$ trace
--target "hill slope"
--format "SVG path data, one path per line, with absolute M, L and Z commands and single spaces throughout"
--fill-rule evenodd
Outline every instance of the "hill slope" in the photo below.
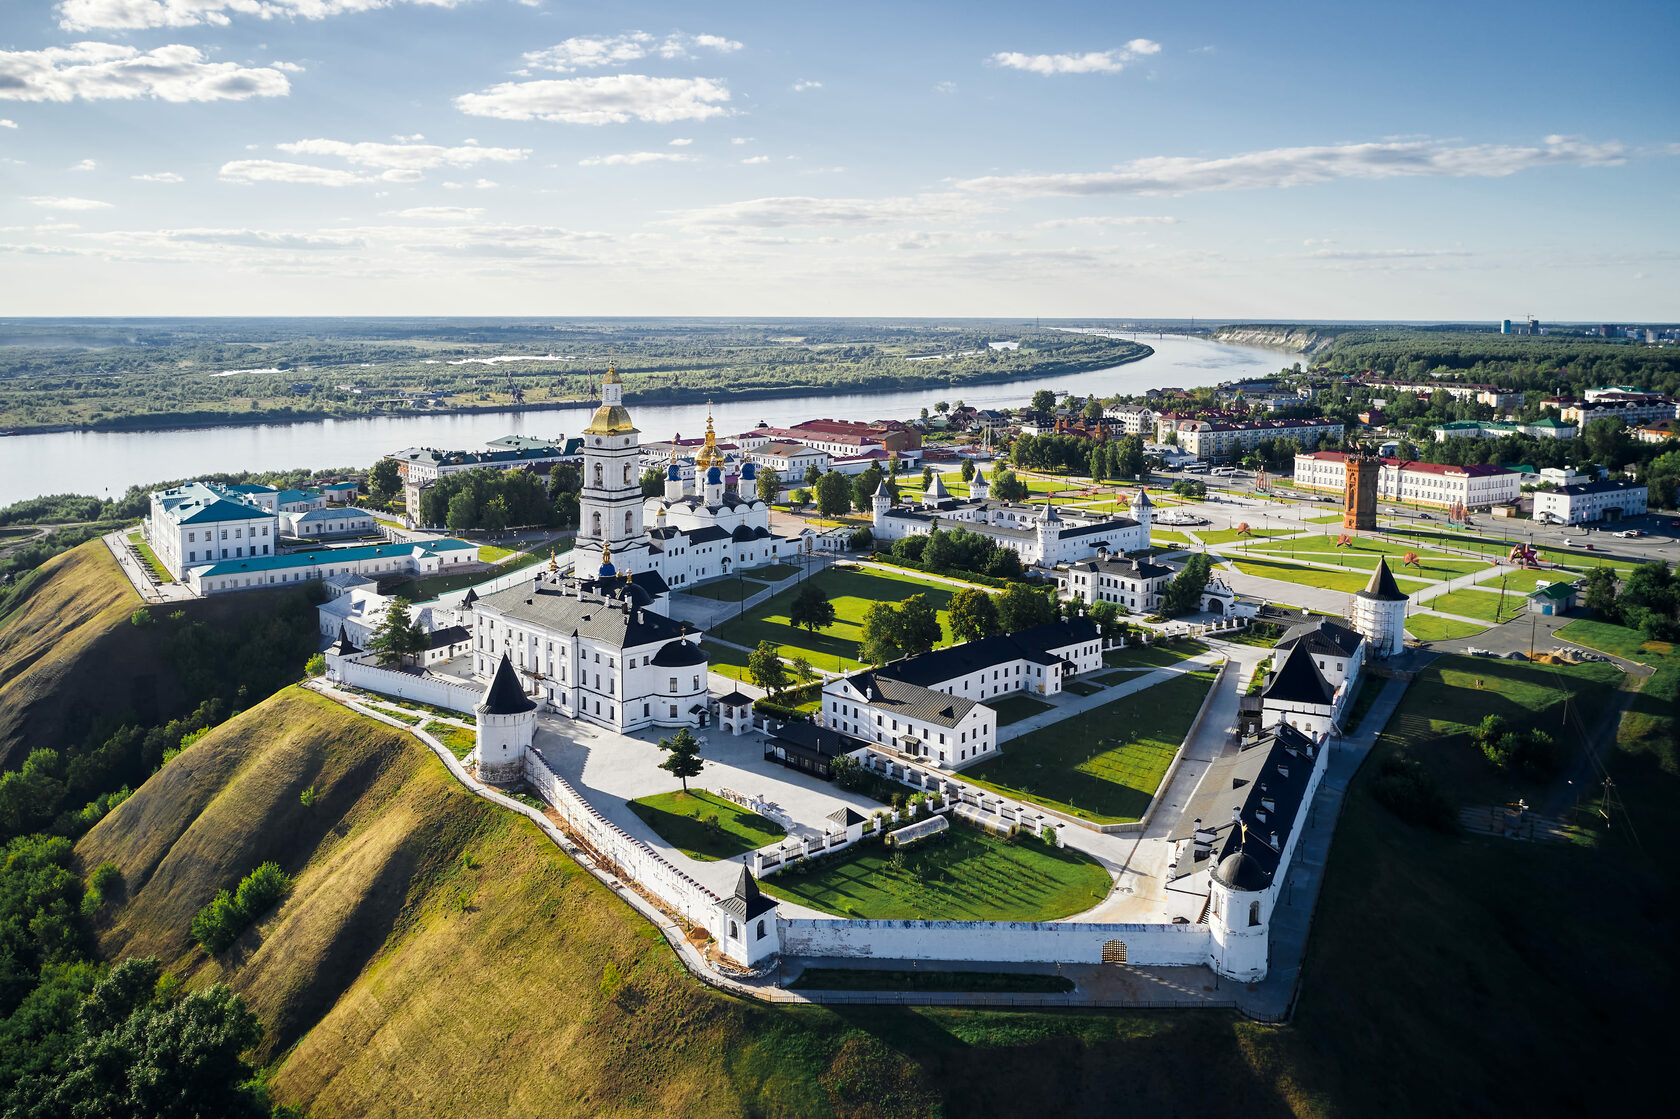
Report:
M 1123 1104 L 1172 1103 L 1263 1115 L 1287 1113 L 1281 1098 L 1253 1069 L 1243 1027 L 1224 1014 L 1015 1014 L 891 1009 L 774 1009 L 722 996 L 689 977 L 653 928 L 550 843 L 530 822 L 469 795 L 413 738 L 293 688 L 217 728 L 169 764 L 77 845 L 84 866 L 114 859 L 124 872 L 129 897 L 98 931 L 105 956 L 156 953 L 197 983 L 223 979 L 245 993 L 268 1025 L 276 1095 L 313 1115 L 899 1116 L 1016 1114 L 1025 1098 L 1061 1115 L 1108 1114 Z M 198 906 L 270 857 L 296 875 L 295 892 L 222 957 L 208 960 L 191 942 L 187 927 Z M 312 785 L 319 794 L 311 809 L 299 794 Z

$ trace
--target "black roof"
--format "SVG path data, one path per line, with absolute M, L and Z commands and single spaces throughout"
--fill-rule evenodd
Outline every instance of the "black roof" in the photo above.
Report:
M 678 530 L 679 534 L 685 536 L 691 544 L 707 543 L 716 540 L 722 540 L 731 539 L 731 533 L 727 530 L 717 526 L 708 526 L 693 530 Z
M 1316 666 L 1311 652 L 1303 642 L 1292 648 L 1278 672 L 1261 693 L 1263 700 L 1331 706 L 1334 701 L 1334 690 Z
M 866 822 L 867 818 L 848 806 L 844 806 L 827 815 L 827 819 L 842 828 Z
M 483 715 L 507 715 L 518 714 L 533 710 L 537 706 L 523 691 L 508 655 L 504 653 L 498 665 L 495 677 L 486 689 L 482 698 L 475 708 L 476 713 Z
M 1306 790 L 1317 762 L 1316 749 L 1311 738 L 1287 724 L 1278 724 L 1260 735 L 1244 749 L 1260 763 L 1249 770 L 1249 779 L 1241 786 L 1243 799 L 1237 809 L 1239 826 L 1230 827 L 1218 851 L 1214 879 L 1233 889 L 1255 891 L 1267 889 L 1277 876 L 1292 828 L 1302 814 Z
M 863 672 L 850 677 L 848 683 L 866 696 L 866 702 L 899 715 L 953 728 L 978 705 L 976 700 L 956 696 L 921 685 L 883 675 L 878 672 Z
M 669 592 L 669 586 L 660 573 L 651 569 L 645 569 L 628 574 L 628 579 L 624 574 L 606 577 L 597 576 L 576 580 L 586 592 L 602 595 L 621 595 L 627 593 L 635 605 L 646 605 Z M 632 588 L 628 593 L 624 590 L 626 583 Z
M 462 606 L 470 606 L 477 602 L 479 597 L 475 589 L 469 588 L 462 600 Z
M 349 640 L 345 626 L 341 623 L 339 633 L 337 638 L 327 651 L 336 655 L 351 655 L 361 651 Z
M 1379 562 L 1366 588 L 1357 593 L 1357 596 L 1382 601 L 1403 601 L 1407 598 L 1399 589 L 1387 565 L 1385 558 L 1379 557 Z
M 708 657 L 697 643 L 679 639 L 671 641 L 660 648 L 654 655 L 651 662 L 654 666 L 665 667 L 686 667 L 707 663 Z
M 465 627 L 457 625 L 435 630 L 428 634 L 428 649 L 439 649 L 471 640 L 471 631 Z
M 635 581 L 622 579 L 596 580 L 607 587 L 606 593 L 579 592 L 579 584 L 561 584 L 540 576 L 530 584 L 520 584 L 480 599 L 478 611 L 488 610 L 565 635 L 575 634 L 625 649 L 681 638 L 688 630 L 684 625 L 654 611 L 637 607 Z
M 1298 644 L 1303 645 L 1311 652 L 1343 657 L 1351 657 L 1364 638 L 1359 633 L 1331 619 L 1317 618 L 1290 627 L 1276 643 L 1276 649 L 1286 649 Z
M 771 733 L 770 737 L 785 749 L 792 749 L 814 758 L 831 759 L 869 746 L 862 740 L 833 729 L 802 720 L 788 720 Z
M 1059 620 L 1010 634 L 998 635 L 960 644 L 891 662 L 874 670 L 873 676 L 929 687 L 1003 662 L 1021 659 L 1043 664 L 1054 664 L 1057 660 L 1048 650 L 1098 640 L 1097 624 L 1085 616 L 1072 620 Z
M 721 697 L 717 701 L 721 706 L 749 706 L 754 702 L 753 698 L 737 689 Z
M 774 908 L 775 902 L 764 897 L 760 892 L 755 881 L 747 868 L 743 866 L 733 897 L 724 900 L 720 908 L 724 911 L 743 920 L 750 920 Z

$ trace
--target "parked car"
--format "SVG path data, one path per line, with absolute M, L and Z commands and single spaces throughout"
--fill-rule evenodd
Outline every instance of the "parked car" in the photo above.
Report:
M 1632 539 L 1643 537 L 1647 534 L 1640 530 L 1629 529 L 1619 532 L 1618 537 Z
M 1425 512 L 1421 512 L 1417 514 L 1417 519 L 1422 520 L 1432 520 L 1433 518 L 1431 515 Z

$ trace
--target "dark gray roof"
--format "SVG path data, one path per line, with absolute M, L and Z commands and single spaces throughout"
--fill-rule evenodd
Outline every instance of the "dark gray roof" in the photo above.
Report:
M 724 911 L 742 920 L 750 920 L 774 908 L 775 902 L 766 898 L 760 892 L 755 881 L 747 868 L 743 865 L 733 897 L 724 900 L 721 907 Z
M 1598 480 L 1592 482 L 1559 487 L 1553 492 L 1571 496 L 1578 496 L 1599 493 L 1620 491 L 1637 488 L 1647 488 L 1645 483 L 1641 483 L 1612 480 Z
M 471 637 L 471 631 L 465 627 L 457 625 L 443 628 L 432 631 L 428 634 L 428 649 L 437 649 L 464 642 L 469 641 Z
M 332 645 L 326 651 L 338 656 L 351 655 L 361 651 L 349 640 L 345 626 L 341 624 L 338 636 Z
M 1043 664 L 1053 664 L 1058 662 L 1047 650 L 1098 640 L 1097 624 L 1088 618 L 1082 617 L 1071 621 L 1061 620 L 1009 634 L 998 635 L 960 644 L 891 662 L 876 669 L 873 675 L 925 686 L 931 686 L 1001 663 L 1021 659 Z
M 718 698 L 717 702 L 721 705 L 734 707 L 749 706 L 754 702 L 753 698 L 737 689 L 725 695 Z
M 862 740 L 827 727 L 823 727 L 804 720 L 788 720 L 770 733 L 771 739 L 784 748 L 793 750 L 814 758 L 830 759 L 865 748 L 868 744 Z
M 623 604 L 623 597 L 608 597 L 584 591 L 580 597 L 575 584 L 568 585 L 541 578 L 481 598 L 476 609 L 495 611 L 503 616 L 567 635 L 574 633 L 621 648 L 631 648 L 679 638 L 688 630 L 683 625 L 653 611 Z M 607 581 L 625 586 L 624 579 Z
M 496 673 L 474 710 L 480 715 L 509 715 L 532 711 L 536 705 L 523 691 L 508 655 L 504 653 L 498 665 Z
M 732 535 L 729 531 L 717 526 L 708 526 L 693 530 L 678 530 L 679 534 L 685 536 L 690 544 L 697 544 L 720 540 L 730 539 Z
M 1407 598 L 1399 589 L 1386 563 L 1386 558 L 1379 557 L 1379 562 L 1367 587 L 1356 594 L 1360 597 L 1382 601 L 1403 601 Z
M 658 572 L 651 569 L 645 569 L 628 574 L 628 580 L 624 574 L 608 577 L 598 576 L 575 580 L 587 593 L 618 599 L 628 598 L 633 605 L 644 606 L 652 603 L 660 596 L 669 593 L 669 585 Z M 630 589 L 626 591 L 626 582 Z
M 1359 633 L 1330 619 L 1319 618 L 1290 627 L 1276 643 L 1277 649 L 1286 649 L 1298 644 L 1304 645 L 1311 653 L 1350 658 L 1364 638 Z
M 919 685 L 869 672 L 862 672 L 850 678 L 852 685 L 868 696 L 873 688 L 872 705 L 890 711 L 895 711 L 902 717 L 954 728 L 977 704 L 974 700 L 954 696 Z
M 1105 558 L 1082 561 L 1069 565 L 1069 570 L 1108 574 L 1127 578 L 1144 580 L 1171 577 L 1176 571 L 1169 565 L 1123 557 L 1110 556 Z
M 1334 690 L 1317 667 L 1312 654 L 1304 644 L 1297 644 L 1286 657 L 1281 667 L 1262 692 L 1262 699 L 1290 703 L 1304 703 L 1328 706 L 1334 703 Z
M 858 813 L 850 807 L 846 806 L 838 809 L 828 815 L 827 819 L 844 828 L 863 823 L 867 821 L 867 817 Z
M 684 640 L 674 640 L 661 647 L 652 659 L 652 665 L 662 667 L 687 667 L 706 663 L 708 658 L 697 642 L 691 642 Z
M 1070 539 L 1120 528 L 1136 526 L 1140 523 L 1134 519 L 1125 517 L 1114 517 L 1089 524 L 1068 528 L 1061 529 L 1057 534 L 1059 539 Z
M 1282 864 L 1282 852 L 1303 809 L 1305 793 L 1315 765 L 1317 749 L 1309 737 L 1284 723 L 1267 730 L 1244 747 L 1244 755 L 1257 761 L 1241 767 L 1248 777 L 1240 790 L 1243 799 L 1238 810 L 1238 821 L 1246 827 L 1246 842 L 1242 826 L 1229 826 L 1222 845 L 1213 853 L 1218 860 L 1213 877 L 1233 889 L 1259 891 L 1271 886 Z

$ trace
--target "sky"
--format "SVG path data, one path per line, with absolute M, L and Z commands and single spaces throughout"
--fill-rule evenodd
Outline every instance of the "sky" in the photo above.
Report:
M 1661 2 L 1254 3 L 1250 0 L 1077 3 L 683 2 L 523 0 L 0 0 L 0 313 L 11 315 L 660 315 L 1172 317 L 1306 319 L 1676 321 L 1680 288 L 1680 4 Z

